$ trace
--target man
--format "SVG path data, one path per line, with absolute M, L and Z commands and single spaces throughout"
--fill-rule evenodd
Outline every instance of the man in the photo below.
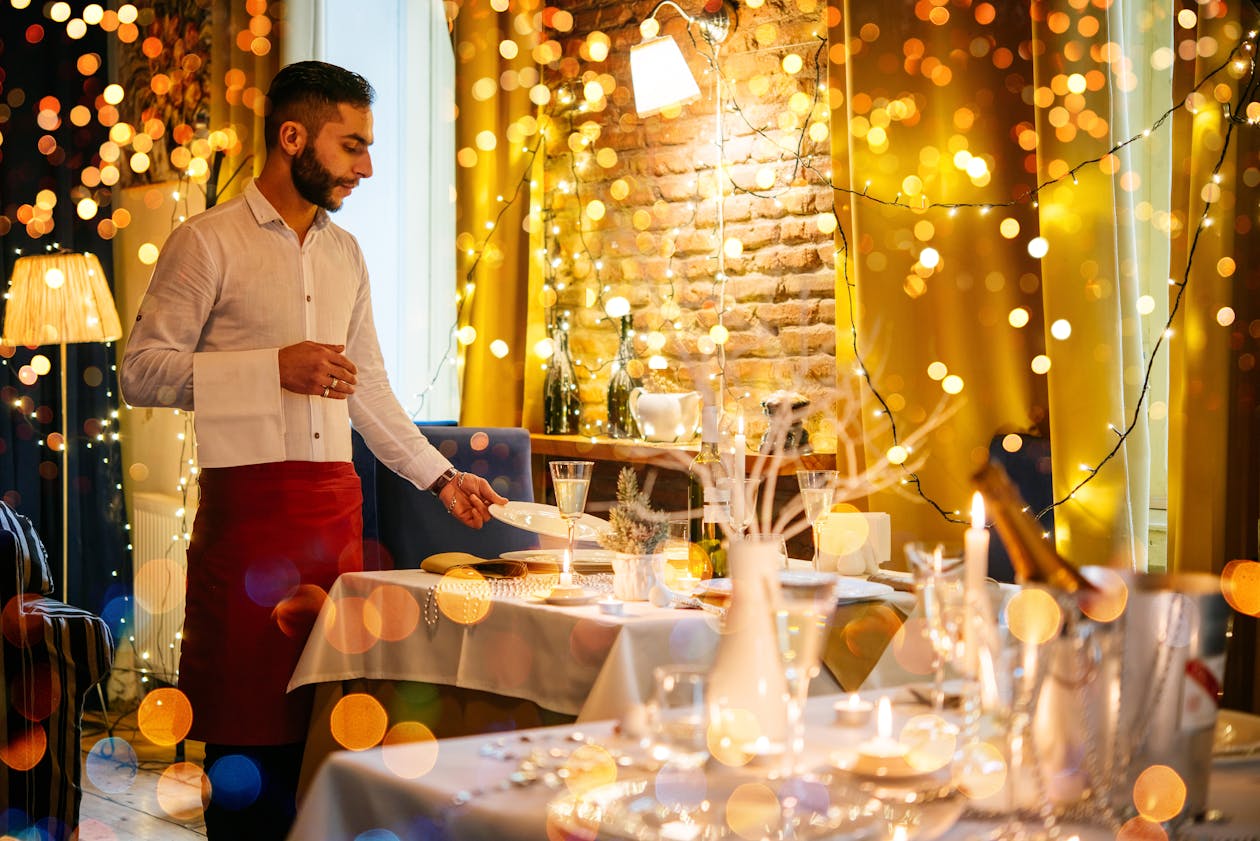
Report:
M 372 175 L 372 88 L 361 76 L 322 62 L 302 62 L 282 68 L 271 85 L 265 128 L 267 157 L 260 175 L 241 195 L 186 222 L 171 233 L 155 269 L 130 337 L 120 376 L 128 404 L 195 410 L 200 500 L 188 556 L 187 604 L 179 684 L 193 705 L 191 738 L 206 741 L 206 766 L 215 793 L 206 814 L 208 838 L 283 839 L 294 814 L 294 792 L 312 700 L 309 691 L 284 692 L 327 589 L 341 572 L 362 569 L 360 485 L 351 462 L 351 422 L 384 465 L 439 496 L 452 516 L 476 529 L 488 519 L 488 504 L 507 502 L 481 477 L 460 473 L 419 433 L 389 389 L 372 318 L 367 270 L 356 239 L 328 219 L 361 180 Z

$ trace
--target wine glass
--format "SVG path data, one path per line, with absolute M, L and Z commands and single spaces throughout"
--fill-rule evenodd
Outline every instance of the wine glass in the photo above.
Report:
M 551 461 L 550 468 L 557 507 L 567 524 L 568 541 L 563 560 L 559 583 L 560 588 L 572 587 L 572 562 L 578 521 L 584 510 L 594 465 L 593 461 Z
M 759 494 L 764 477 L 759 476 L 754 478 L 733 479 L 732 500 L 738 499 L 738 504 L 732 504 L 732 528 L 742 537 L 752 533 L 758 521 L 759 512 L 758 507 Z M 737 522 L 736 514 L 737 510 L 740 515 Z
M 933 655 L 934 681 L 932 700 L 934 711 L 939 714 L 944 706 L 944 671 L 946 662 L 953 656 L 962 636 L 966 612 L 966 586 L 963 548 L 959 544 L 925 541 L 916 541 L 905 544 L 905 551 L 911 567 L 916 588 L 923 611 Z
M 836 574 L 813 571 L 780 571 L 779 588 L 771 603 L 772 617 L 782 666 L 788 687 L 787 708 L 788 749 L 786 757 L 786 772 L 795 775 L 804 744 L 803 710 L 811 680 L 818 674 L 830 626 L 837 604 L 835 592 L 838 581 Z
M 815 570 L 818 570 L 821 544 L 819 522 L 831 509 L 838 480 L 838 472 L 834 470 L 799 470 L 797 474 L 799 489 L 806 517 L 812 528 L 814 548 L 812 562 Z

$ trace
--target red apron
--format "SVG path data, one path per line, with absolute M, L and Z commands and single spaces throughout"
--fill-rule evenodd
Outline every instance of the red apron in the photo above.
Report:
M 188 552 L 186 615 L 181 650 L 179 687 L 192 703 L 193 721 L 189 738 L 218 744 L 269 745 L 299 742 L 306 738 L 314 687 L 285 691 L 327 591 L 340 573 L 363 569 L 361 484 L 351 463 L 283 462 L 203 470 L 199 477 L 200 499 Z

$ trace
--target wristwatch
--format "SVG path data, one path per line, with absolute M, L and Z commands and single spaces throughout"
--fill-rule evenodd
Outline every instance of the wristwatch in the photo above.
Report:
M 436 496 L 440 494 L 441 490 L 451 481 L 459 475 L 459 471 L 452 466 L 445 471 L 429 486 L 427 490 Z

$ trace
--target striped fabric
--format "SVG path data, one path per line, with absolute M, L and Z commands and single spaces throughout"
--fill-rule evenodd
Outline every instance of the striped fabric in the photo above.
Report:
M 0 500 L 0 530 L 13 534 L 16 542 L 16 563 L 5 565 L 0 571 L 0 598 L 6 603 L 15 595 L 22 593 L 50 594 L 53 590 L 53 582 L 46 551 L 31 521 Z
M 39 592 L 7 597 L 0 619 L 3 634 L 0 655 L 4 676 L 4 728 L 0 735 L 0 792 L 6 800 L 0 814 L 0 835 L 19 835 L 27 827 L 38 826 L 43 834 L 36 837 L 68 841 L 76 830 L 82 793 L 81 722 L 86 695 L 108 672 L 112 663 L 113 641 L 106 623 L 94 614 L 42 596 Z M 0 529 L 0 574 L 8 581 L 15 567 L 22 566 L 29 536 L 8 531 Z M 35 536 L 35 551 L 25 557 L 42 557 L 43 550 Z

